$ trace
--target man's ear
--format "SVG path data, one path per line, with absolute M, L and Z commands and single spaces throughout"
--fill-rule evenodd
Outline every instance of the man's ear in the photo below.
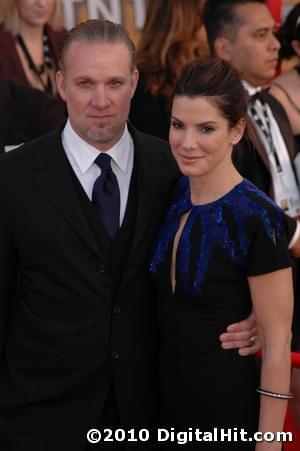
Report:
M 232 54 L 232 46 L 230 42 L 227 38 L 223 37 L 217 37 L 214 44 L 215 52 L 216 56 L 222 60 L 226 61 L 229 63 L 231 62 Z
M 131 98 L 132 98 L 135 92 L 139 78 L 139 72 L 137 68 L 136 68 L 132 71 L 131 78 Z
M 61 71 L 57 71 L 56 74 L 56 84 L 58 92 L 61 97 L 64 101 L 66 100 L 65 97 L 64 80 L 64 76 L 62 72 Z

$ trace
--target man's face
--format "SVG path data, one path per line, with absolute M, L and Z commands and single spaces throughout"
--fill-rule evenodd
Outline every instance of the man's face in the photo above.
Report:
M 235 12 L 241 23 L 233 39 L 226 39 L 226 52 L 220 56 L 231 64 L 240 74 L 241 78 L 247 81 L 254 86 L 258 86 L 263 84 L 270 80 L 275 74 L 278 58 L 278 53 L 280 45 L 274 35 L 274 21 L 268 9 L 264 4 L 256 3 L 239 5 L 235 8 Z
M 129 114 L 130 102 L 136 88 L 138 77 L 137 69 L 132 70 L 129 51 L 126 45 L 121 42 L 111 44 L 107 43 L 89 43 L 75 40 L 70 46 L 66 53 L 64 73 L 57 72 L 57 84 L 59 93 L 66 102 L 71 125 L 77 134 L 84 140 L 100 150 L 109 150 L 121 137 Z

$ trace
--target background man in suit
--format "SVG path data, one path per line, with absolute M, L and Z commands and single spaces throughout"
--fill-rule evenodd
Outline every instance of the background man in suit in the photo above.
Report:
M 204 10 L 204 20 L 209 45 L 212 56 L 216 56 L 228 62 L 239 72 L 245 88 L 250 96 L 257 95 L 249 101 L 249 118 L 252 134 L 251 138 L 257 152 L 256 166 L 251 171 L 255 173 L 253 182 L 260 181 L 258 185 L 274 198 L 277 204 L 281 206 L 288 216 L 295 219 L 287 220 L 290 240 L 290 248 L 294 256 L 300 256 L 300 225 L 295 220 L 300 214 L 300 195 L 299 184 L 294 172 L 293 161 L 295 154 L 293 135 L 286 113 L 281 106 L 266 90 L 262 90 L 261 86 L 265 84 L 275 75 L 280 45 L 274 34 L 274 21 L 263 0 L 207 0 Z M 247 169 L 243 172 L 244 162 L 248 157 L 245 152 L 238 156 L 237 166 L 243 175 L 248 177 Z
M 90 428 L 115 427 L 120 425 L 126 429 L 151 426 L 156 421 L 156 370 L 157 350 L 155 294 L 148 272 L 148 253 L 166 207 L 172 187 L 179 174 L 166 142 L 140 133 L 126 124 L 130 103 L 138 78 L 134 62 L 134 46 L 123 28 L 108 21 L 93 20 L 79 25 L 70 32 L 63 46 L 60 70 L 57 75 L 58 90 L 67 104 L 69 119 L 63 129 L 40 138 L 0 158 L 0 417 L 0 450 L 61 451 L 85 451 L 87 447 L 86 434 Z M 255 331 L 238 334 L 244 345 Z

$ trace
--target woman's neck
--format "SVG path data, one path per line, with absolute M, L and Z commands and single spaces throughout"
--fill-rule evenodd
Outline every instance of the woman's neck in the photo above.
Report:
M 21 20 L 19 27 L 19 34 L 23 37 L 24 41 L 29 42 L 42 42 L 42 39 L 44 30 L 44 26 L 43 25 L 35 26 L 29 25 Z
M 214 201 L 225 195 L 227 193 L 235 186 L 243 180 L 242 176 L 238 172 L 230 160 L 230 163 L 224 167 L 222 164 L 222 171 L 215 170 L 212 172 L 202 176 L 194 177 L 193 176 L 189 177 L 191 194 L 191 201 L 193 205 L 197 205 L 206 204 Z

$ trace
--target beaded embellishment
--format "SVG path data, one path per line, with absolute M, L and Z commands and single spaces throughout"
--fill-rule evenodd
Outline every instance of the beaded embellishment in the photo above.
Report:
M 185 290 L 192 296 L 199 295 L 201 291 L 201 285 L 204 279 L 213 252 L 218 249 L 224 250 L 231 260 L 242 267 L 245 265 L 250 243 L 246 228 L 246 222 L 253 216 L 258 217 L 268 238 L 276 245 L 282 226 L 282 212 L 264 193 L 260 191 L 248 180 L 244 180 L 236 186 L 228 193 L 221 198 L 208 204 L 196 206 L 191 204 L 188 179 L 184 177 L 178 182 L 175 192 L 174 198 L 161 229 L 150 265 L 150 272 L 154 274 L 165 259 L 170 246 L 178 229 L 181 216 L 185 213 L 190 212 L 179 241 L 177 252 L 177 271 L 183 282 Z M 194 227 L 199 228 L 199 248 L 193 250 L 193 259 L 196 254 L 196 270 L 192 282 L 190 281 L 191 257 L 191 235 Z M 234 237 L 229 225 L 234 224 Z

